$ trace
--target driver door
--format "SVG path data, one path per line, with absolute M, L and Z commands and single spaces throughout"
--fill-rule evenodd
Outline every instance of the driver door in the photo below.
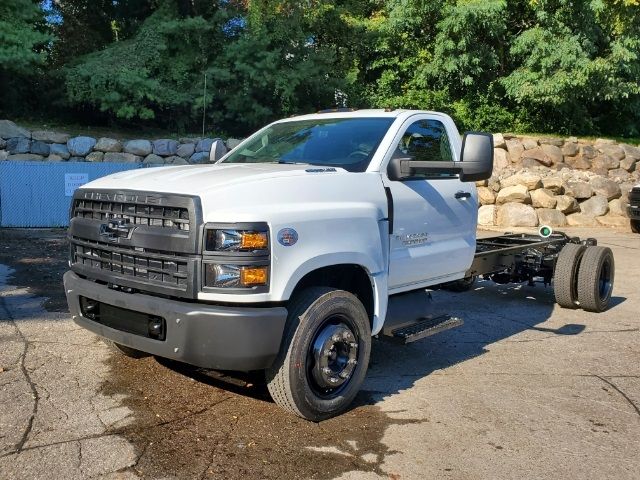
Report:
M 477 212 L 477 195 L 474 183 L 462 183 L 458 175 L 444 174 L 416 177 L 399 181 L 391 181 L 384 172 L 382 181 L 391 195 L 393 204 L 393 231 L 390 236 L 389 287 L 392 294 L 463 277 L 473 258 L 475 247 Z M 449 128 L 445 125 L 446 119 L 423 115 L 412 117 L 404 124 L 394 142 L 394 148 L 388 153 L 385 166 L 393 155 L 416 161 L 459 161 L 460 141 L 458 133 L 451 121 Z

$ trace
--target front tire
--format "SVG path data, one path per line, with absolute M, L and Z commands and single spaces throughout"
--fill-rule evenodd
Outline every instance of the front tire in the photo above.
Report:
M 640 220 L 631 219 L 630 222 L 631 229 L 633 233 L 640 233 Z
M 347 409 L 357 394 L 365 378 L 371 350 L 371 331 L 368 314 L 362 304 L 351 292 L 325 287 L 313 287 L 300 292 L 291 302 L 280 352 L 273 365 L 266 372 L 268 389 L 275 403 L 287 411 L 311 421 L 321 421 L 337 415 Z

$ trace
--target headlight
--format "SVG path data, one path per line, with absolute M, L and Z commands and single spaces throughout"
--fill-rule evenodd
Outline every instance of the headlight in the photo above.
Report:
M 269 246 L 268 241 L 268 231 L 229 229 L 208 229 L 206 232 L 206 237 L 205 250 L 212 252 L 250 252 L 263 250 L 267 250 Z
M 268 266 L 223 264 L 205 263 L 205 286 L 217 288 L 249 288 L 253 287 L 264 286 L 268 284 Z

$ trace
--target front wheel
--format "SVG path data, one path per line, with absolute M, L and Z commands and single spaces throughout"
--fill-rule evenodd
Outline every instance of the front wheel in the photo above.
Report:
M 632 219 L 630 221 L 631 229 L 633 233 L 640 233 L 640 220 Z
M 268 388 L 273 400 L 282 408 L 311 421 L 321 421 L 332 417 L 344 411 L 354 399 L 364 380 L 368 365 L 371 347 L 371 332 L 369 318 L 362 303 L 350 292 L 326 287 L 313 287 L 299 293 L 291 302 L 281 350 L 273 365 L 266 372 Z

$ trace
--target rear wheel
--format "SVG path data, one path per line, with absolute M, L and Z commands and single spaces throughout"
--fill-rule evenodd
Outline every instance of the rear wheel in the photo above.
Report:
M 130 358 L 137 359 L 144 358 L 150 356 L 150 354 L 109 340 L 104 340 L 110 348 L 118 353 Z
M 601 312 L 607 309 L 610 300 L 613 288 L 615 268 L 613 254 L 610 248 L 597 246 L 592 246 L 587 248 L 581 261 L 578 276 L 578 298 L 581 308 L 588 311 L 595 312 Z
M 636 233 L 640 233 L 640 220 L 631 219 L 630 221 L 632 232 Z
M 558 256 L 556 263 L 554 274 L 554 292 L 556 303 L 564 308 L 570 308 L 574 309 L 578 307 L 577 281 L 579 266 L 586 247 L 584 245 L 568 243 L 563 247 Z
M 354 399 L 362 384 L 367 370 L 371 346 L 371 332 L 368 316 L 361 302 L 349 292 L 325 287 L 315 287 L 303 291 L 292 300 L 280 352 L 272 367 L 266 371 L 269 392 L 276 403 L 282 408 L 311 421 L 320 421 L 334 416 L 345 410 Z

